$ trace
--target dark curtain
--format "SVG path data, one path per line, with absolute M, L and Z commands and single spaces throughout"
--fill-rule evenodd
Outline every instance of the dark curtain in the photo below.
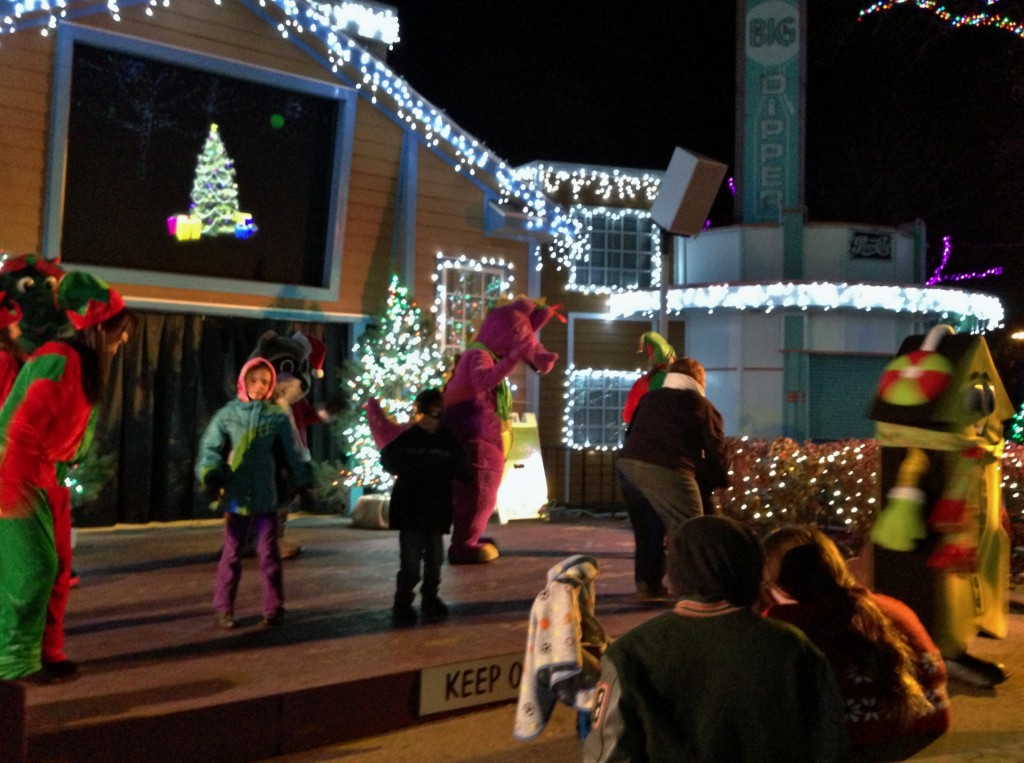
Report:
M 271 329 L 286 335 L 300 330 L 320 336 L 328 348 L 324 379 L 314 380 L 309 394 L 314 403 L 322 402 L 339 388 L 338 369 L 351 343 L 348 325 L 309 323 L 140 312 L 137 330 L 130 343 L 117 355 L 99 414 L 93 454 L 115 454 L 117 464 L 95 500 L 75 508 L 75 523 L 81 526 L 105 526 L 117 523 L 163 522 L 211 516 L 193 475 L 197 444 L 212 414 L 236 393 L 237 374 L 264 331 Z M 314 427 L 310 441 L 314 459 L 340 459 L 340 453 L 330 437 L 329 427 Z

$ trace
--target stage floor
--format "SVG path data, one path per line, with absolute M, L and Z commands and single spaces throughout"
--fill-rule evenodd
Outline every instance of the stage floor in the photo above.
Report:
M 246 560 L 236 605 L 239 628 L 228 632 L 215 626 L 211 600 L 221 529 L 217 521 L 79 531 L 74 564 L 83 581 L 71 594 L 66 621 L 68 655 L 82 666 L 82 678 L 67 684 L 28 687 L 27 700 L 30 759 L 110 760 L 84 750 L 111 743 L 109 736 L 137 736 L 161 718 L 186 720 L 204 709 L 211 718 L 252 702 L 258 714 L 267 714 L 265 740 L 251 739 L 221 759 L 246 760 L 250 750 L 262 757 L 405 725 L 418 716 L 418 672 L 425 668 L 486 659 L 523 651 L 530 608 L 552 565 L 576 553 L 594 554 L 601 568 L 596 590 L 599 617 L 611 635 L 618 634 L 664 609 L 666 604 L 644 604 L 635 599 L 632 572 L 632 535 L 626 517 L 556 521 L 526 520 L 491 526 L 503 555 L 490 565 L 444 566 L 441 593 L 452 609 L 448 621 L 401 629 L 392 628 L 390 612 L 398 563 L 397 532 L 356 529 L 343 517 L 297 516 L 288 523 L 287 539 L 303 543 L 303 554 L 285 563 L 286 619 L 283 628 L 261 628 L 259 575 L 255 559 Z M 328 703 L 347 702 L 357 686 L 367 717 L 339 708 L 337 721 L 311 719 Z M 300 714 L 308 727 L 305 732 L 280 728 L 289 712 Z M 291 696 L 292 710 L 269 701 Z M 203 722 L 197 733 L 217 733 Z
M 82 678 L 72 683 L 26 688 L 30 761 L 252 761 L 351 740 L 452 716 L 455 712 L 420 716 L 420 681 L 424 669 L 486 661 L 523 652 L 530 608 L 551 567 L 572 554 L 589 553 L 598 559 L 597 614 L 610 635 L 616 636 L 671 606 L 636 601 L 632 573 L 633 538 L 626 517 L 562 517 L 550 521 L 524 520 L 490 527 L 503 555 L 488 565 L 444 566 L 441 593 L 452 609 L 448 621 L 401 629 L 392 628 L 390 613 L 398 555 L 396 532 L 353 528 L 345 517 L 297 516 L 289 522 L 287 537 L 304 545 L 303 555 L 285 563 L 286 623 L 279 629 L 260 627 L 259 576 L 255 559 L 246 561 L 236 606 L 239 628 L 228 632 L 215 627 L 211 599 L 221 528 L 217 521 L 80 531 L 74 558 L 82 583 L 71 593 L 66 624 L 69 656 L 81 664 Z M 956 754 L 960 743 L 1021 743 L 1024 730 L 1024 616 L 1015 605 L 1007 640 L 977 639 L 975 654 L 1006 663 L 1016 675 L 994 692 L 954 685 L 954 732 L 924 755 Z M 479 706 L 492 699 L 477 687 Z

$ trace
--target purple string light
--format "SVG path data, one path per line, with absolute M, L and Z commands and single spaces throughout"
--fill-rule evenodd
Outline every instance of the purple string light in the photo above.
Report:
M 941 262 L 932 275 L 925 283 L 926 286 L 933 286 L 943 282 L 956 282 L 977 279 L 982 279 L 990 276 L 1001 275 L 1003 270 L 1000 265 L 981 272 L 946 275 L 942 273 L 950 258 L 951 252 L 951 236 L 943 236 L 943 250 Z

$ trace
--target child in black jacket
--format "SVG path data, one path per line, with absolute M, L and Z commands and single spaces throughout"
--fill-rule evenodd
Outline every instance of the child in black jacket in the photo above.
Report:
M 402 433 L 380 451 L 381 465 L 396 478 L 390 502 L 389 515 L 390 528 L 399 530 L 400 562 L 393 608 L 394 625 L 405 626 L 416 624 L 417 616 L 412 604 L 416 585 L 420 582 L 422 564 L 421 609 L 425 619 L 434 620 L 446 617 L 449 610 L 438 594 L 443 553 L 443 535 L 450 532 L 452 523 L 452 480 L 469 478 L 469 465 L 464 451 L 454 434 L 439 424 L 444 402 L 439 389 L 425 389 L 416 397 L 414 425 Z

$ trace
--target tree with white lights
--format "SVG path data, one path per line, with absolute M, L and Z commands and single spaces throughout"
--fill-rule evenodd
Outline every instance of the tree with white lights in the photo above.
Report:
M 1012 420 L 1009 433 L 1007 438 L 1013 442 L 1024 443 L 1024 403 Z
M 212 123 L 202 151 L 198 158 L 191 196 L 191 213 L 202 220 L 202 233 L 206 235 L 234 235 L 236 226 L 236 215 L 239 211 L 238 198 L 238 188 L 234 163 L 228 154 L 220 135 L 217 123 Z
M 391 276 L 385 312 L 356 342 L 343 370 L 341 388 L 349 403 L 348 408 L 337 417 L 335 426 L 348 454 L 346 483 L 350 485 L 387 488 L 391 483 L 391 477 L 379 465 L 379 453 L 374 443 L 363 407 L 370 398 L 376 398 L 387 413 L 400 423 L 410 420 L 412 413 L 412 401 L 421 389 L 440 386 L 444 383 L 445 363 L 439 350 L 433 328 L 425 325 L 419 307 L 409 299 L 407 289 L 399 284 L 397 276 Z

